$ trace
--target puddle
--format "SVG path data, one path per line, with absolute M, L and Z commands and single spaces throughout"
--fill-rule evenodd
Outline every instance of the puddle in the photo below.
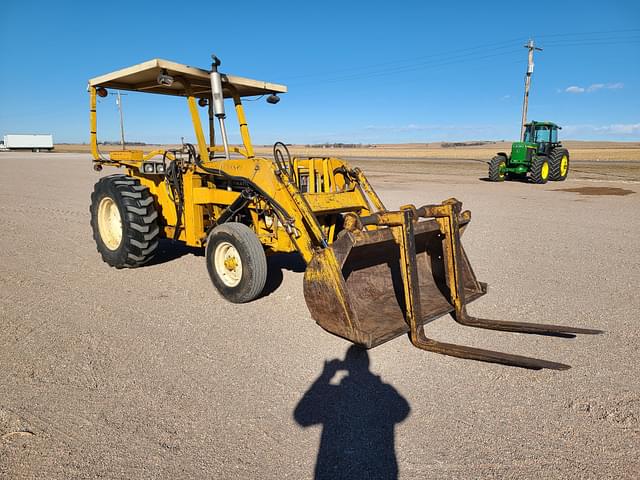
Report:
M 579 187 L 577 188 L 557 189 L 552 191 L 557 191 L 572 192 L 580 194 L 578 195 L 603 196 L 623 196 L 635 193 L 635 192 L 631 190 L 614 187 Z

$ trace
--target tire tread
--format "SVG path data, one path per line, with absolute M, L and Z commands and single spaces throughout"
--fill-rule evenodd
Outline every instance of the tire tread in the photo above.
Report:
M 565 148 L 555 148 L 552 152 L 549 158 L 549 180 L 556 181 L 563 181 L 567 178 L 569 171 L 570 159 L 569 155 L 569 151 Z M 563 177 L 560 170 L 561 165 L 561 161 L 564 155 L 566 155 L 568 160 L 567 169 L 567 174 Z
M 158 245 L 158 239 L 160 235 L 160 228 L 156 221 L 158 216 L 153 197 L 148 188 L 140 183 L 138 179 L 122 174 L 116 174 L 103 177 L 95 184 L 91 199 L 90 211 L 91 215 L 91 224 L 98 251 L 106 263 L 115 268 L 134 268 L 142 265 L 151 260 Z M 115 251 L 110 250 L 104 246 L 99 233 L 97 218 L 97 210 L 99 202 L 106 196 L 111 196 L 121 209 L 121 219 L 123 223 L 123 236 L 121 246 Z
M 545 184 L 549 179 L 549 175 L 546 180 L 542 178 L 541 172 L 542 168 L 542 164 L 546 161 L 548 164 L 549 160 L 547 156 L 539 155 L 534 157 L 531 164 L 530 173 L 530 178 L 533 183 L 540 184 Z
M 506 165 L 507 158 L 502 155 L 496 155 L 491 159 L 489 166 L 489 171 L 488 176 L 490 181 L 495 182 L 500 182 L 505 180 L 506 176 L 500 177 L 500 165 L 503 161 Z
M 208 238 L 206 249 L 207 267 L 211 278 L 218 291 L 228 300 L 234 303 L 245 303 L 255 299 L 261 294 L 266 282 L 268 268 L 264 249 L 254 231 L 243 223 L 228 222 L 213 229 Z M 226 288 L 216 280 L 217 275 L 213 263 L 214 250 L 219 236 L 229 239 L 234 243 L 237 249 L 240 244 L 245 249 L 247 258 L 243 258 L 243 277 L 240 284 L 232 289 Z M 249 272 L 246 278 L 244 271 Z

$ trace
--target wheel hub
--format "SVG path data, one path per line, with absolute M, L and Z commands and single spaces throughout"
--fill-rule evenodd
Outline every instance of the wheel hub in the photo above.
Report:
M 100 202 L 98 208 L 98 229 L 102 240 L 105 246 L 110 250 L 117 250 L 122 242 L 122 223 L 119 209 L 114 200 L 110 197 L 104 197 Z
M 568 168 L 568 158 L 565 154 L 561 159 L 560 172 L 563 177 L 566 175 Z
M 226 259 L 225 257 L 224 265 L 226 269 L 230 271 L 234 271 L 237 267 L 238 263 L 235 257 L 227 257 Z
M 216 273 L 225 285 L 229 287 L 234 287 L 238 285 L 242 278 L 242 262 L 238 250 L 230 242 L 222 242 L 217 245 L 214 255 L 214 264 Z
M 541 175 L 542 179 L 546 179 L 548 176 L 549 171 L 549 167 L 547 162 L 544 162 L 541 169 Z

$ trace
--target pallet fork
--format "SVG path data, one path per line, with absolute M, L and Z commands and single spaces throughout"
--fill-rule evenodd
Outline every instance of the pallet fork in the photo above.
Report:
M 451 356 L 538 370 L 545 369 L 565 370 L 571 367 L 564 364 L 533 358 L 436 341 L 425 336 L 424 324 L 445 313 L 450 313 L 459 324 L 476 328 L 567 337 L 571 338 L 578 334 L 598 334 L 599 330 L 552 325 L 499 321 L 473 317 L 467 313 L 467 294 L 474 299 L 487 292 L 486 286 L 476 280 L 460 241 L 461 229 L 470 219 L 470 211 L 462 212 L 460 202 L 452 198 L 438 205 L 429 205 L 419 208 L 409 205 L 393 212 L 381 212 L 364 217 L 350 215 L 345 222 L 346 233 L 334 243 L 333 249 L 338 263 L 333 265 L 331 255 L 323 254 L 311 262 L 305 277 L 305 296 L 311 313 L 321 326 L 367 348 L 377 345 L 406 330 L 413 345 L 424 350 Z M 349 265 L 345 260 L 352 254 L 352 250 L 377 244 L 381 251 L 385 242 L 395 244 L 399 254 L 380 261 L 389 265 L 389 273 L 396 276 L 394 289 L 402 315 L 402 324 L 396 312 L 384 307 L 391 299 L 379 288 L 369 288 L 380 282 L 380 269 L 362 262 L 362 257 L 352 260 L 360 265 Z M 317 280 L 323 278 L 334 278 L 338 288 Z M 361 274 L 353 283 L 348 281 L 355 271 Z M 327 305 L 342 305 L 341 309 L 331 308 L 327 309 Z M 386 232 L 386 238 L 381 238 L 380 232 Z M 319 289 L 325 290 L 329 295 L 321 293 Z M 370 298 L 362 298 L 368 292 Z M 392 265 L 396 261 L 398 270 Z M 377 229 L 367 232 L 373 226 Z M 447 305 L 442 301 L 447 297 Z

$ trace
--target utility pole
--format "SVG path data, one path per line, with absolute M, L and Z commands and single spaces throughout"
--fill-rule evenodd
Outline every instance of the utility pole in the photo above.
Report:
M 534 64 L 533 59 L 535 50 L 542 51 L 542 48 L 536 47 L 535 48 L 534 41 L 530 39 L 524 47 L 528 49 L 528 64 L 527 71 L 525 77 L 525 91 L 524 96 L 522 113 L 521 130 L 521 134 L 520 141 L 524 141 L 525 127 L 527 120 L 528 101 L 532 72 L 533 74 Z
M 120 117 L 121 142 L 122 151 L 123 150 L 125 150 L 125 138 L 124 131 L 123 112 L 122 105 L 121 92 L 119 91 L 115 94 L 111 93 L 112 95 L 116 95 L 116 103 L 118 106 Z

